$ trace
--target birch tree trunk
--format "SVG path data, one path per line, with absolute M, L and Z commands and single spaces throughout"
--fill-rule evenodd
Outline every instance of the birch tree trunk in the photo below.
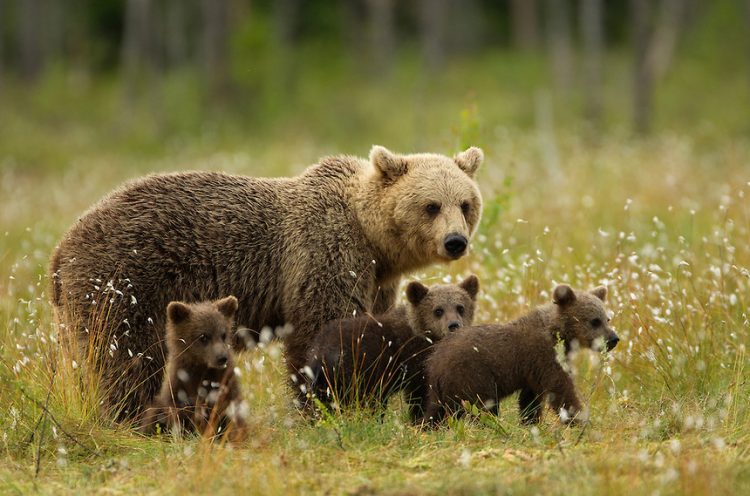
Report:
M 510 5 L 511 9 L 512 33 L 514 43 L 516 47 L 522 50 L 532 50 L 537 48 L 539 44 L 539 30 L 536 0 L 512 0 Z
M 45 58 L 41 41 L 40 29 L 41 20 L 45 13 L 42 7 L 40 0 L 21 0 L 17 5 L 18 24 L 17 25 L 17 41 L 19 53 L 19 64 L 20 74 L 23 79 L 27 81 L 35 81 L 40 75 L 44 67 Z
M 580 24 L 583 48 L 583 83 L 585 108 L 584 115 L 588 122 L 595 126 L 599 126 L 602 121 L 602 57 L 604 40 L 603 35 L 603 21 L 602 0 L 580 0 Z
M 390 71 L 395 43 L 394 40 L 394 0 L 366 0 L 368 27 L 369 49 L 374 65 L 375 70 L 381 75 Z
M 204 73 L 210 99 L 217 101 L 226 98 L 231 86 L 229 62 L 229 45 L 230 25 L 229 21 L 230 11 L 229 0 L 202 0 L 203 27 L 202 46 Z
M 438 69 L 443 65 L 445 57 L 445 40 L 446 16 L 448 4 L 448 0 L 420 0 L 419 5 L 419 18 L 421 31 L 422 45 L 424 57 L 428 70 L 434 71 Z
M 568 0 L 546 0 L 547 39 L 552 63 L 552 68 L 556 86 L 562 90 L 565 95 L 569 93 L 573 85 L 573 56 L 570 25 L 571 21 Z
M 652 122 L 653 76 L 652 66 L 649 62 L 649 49 L 653 33 L 652 16 L 650 10 L 650 2 L 646 0 L 631 0 L 631 5 L 635 54 L 633 107 L 634 125 L 634 130 L 637 134 L 644 135 L 650 132 Z

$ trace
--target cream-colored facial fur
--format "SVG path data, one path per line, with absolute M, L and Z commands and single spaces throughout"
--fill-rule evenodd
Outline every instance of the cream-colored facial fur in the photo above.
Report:
M 399 240 L 400 244 L 382 247 L 397 260 L 401 258 L 416 262 L 414 267 L 436 262 L 448 262 L 462 257 L 468 252 L 470 240 L 477 228 L 482 211 L 482 197 L 473 178 L 483 159 L 483 152 L 478 148 L 472 147 L 452 158 L 436 154 L 421 154 L 401 155 L 393 153 L 381 146 L 374 146 L 370 154 L 370 159 L 373 169 L 367 180 L 366 188 L 369 193 L 364 208 L 373 210 L 363 215 L 371 217 L 373 230 L 380 233 L 377 238 L 390 241 Z

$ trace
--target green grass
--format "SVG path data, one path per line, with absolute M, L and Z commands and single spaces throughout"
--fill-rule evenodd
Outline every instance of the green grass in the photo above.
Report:
M 87 89 L 52 81 L 32 92 L 7 87 L 2 98 L 7 113 L 0 136 L 0 446 L 0 493 L 233 493 L 474 494 L 741 494 L 750 491 L 750 417 L 748 367 L 750 280 L 750 144 L 735 124 L 748 108 L 737 102 L 711 112 L 692 92 L 668 93 L 655 137 L 639 140 L 626 137 L 621 99 L 610 100 L 610 130 L 595 139 L 567 113 L 574 108 L 554 99 L 557 116 L 551 129 L 535 126 L 533 92 L 523 88 L 526 78 L 538 81 L 539 66 L 521 61 L 520 76 L 492 56 L 457 69 L 422 93 L 410 83 L 414 68 L 406 63 L 383 85 L 352 84 L 351 93 L 338 100 L 322 76 L 301 87 L 292 96 L 299 109 L 261 116 L 209 115 L 197 107 L 189 78 L 165 82 L 164 111 L 140 103 L 124 112 L 117 85 L 98 82 Z M 90 204 L 125 179 L 153 171 L 205 167 L 252 175 L 294 175 L 323 154 L 344 152 L 365 155 L 373 142 L 403 151 L 420 149 L 448 153 L 467 143 L 483 145 L 488 156 L 478 178 L 485 200 L 484 217 L 468 258 L 414 275 L 427 282 L 475 272 L 482 282 L 477 322 L 505 321 L 548 299 L 556 281 L 587 289 L 606 282 L 615 326 L 623 341 L 609 356 L 581 352 L 574 361 L 577 386 L 592 412 L 586 428 L 561 426 L 548 411 L 538 428 L 520 427 L 513 397 L 502 404 L 499 419 L 482 415 L 454 422 L 432 433 L 410 427 L 403 404 L 393 401 L 383 421 L 359 411 L 311 423 L 291 408 L 279 343 L 273 343 L 239 357 L 243 386 L 250 408 L 251 439 L 242 447 L 210 446 L 196 439 L 148 439 L 100 417 L 94 400 L 79 394 L 80 370 L 61 348 L 48 299 L 46 269 L 49 254 L 60 236 Z M 477 74 L 469 95 L 460 74 L 489 65 Z M 738 78 L 727 76 L 716 84 L 730 92 L 739 87 Z M 616 96 L 625 83 L 614 77 L 606 92 Z M 615 74 L 625 67 L 614 58 Z

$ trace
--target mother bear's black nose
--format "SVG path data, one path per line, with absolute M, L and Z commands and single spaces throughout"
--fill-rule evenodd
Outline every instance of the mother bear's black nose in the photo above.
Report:
M 461 235 L 455 234 L 451 234 L 445 238 L 444 245 L 445 249 L 450 255 L 455 257 L 459 256 L 465 252 L 468 242 L 467 238 Z

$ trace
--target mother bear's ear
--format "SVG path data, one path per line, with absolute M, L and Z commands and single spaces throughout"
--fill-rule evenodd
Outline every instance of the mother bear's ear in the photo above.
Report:
M 400 177 L 406 174 L 408 168 L 406 160 L 382 146 L 374 145 L 370 152 L 369 159 L 376 169 L 381 175 L 384 181 L 389 184 L 394 182 Z
M 472 178 L 484 159 L 484 153 L 479 147 L 471 147 L 466 150 L 454 156 L 454 161 L 468 176 Z

